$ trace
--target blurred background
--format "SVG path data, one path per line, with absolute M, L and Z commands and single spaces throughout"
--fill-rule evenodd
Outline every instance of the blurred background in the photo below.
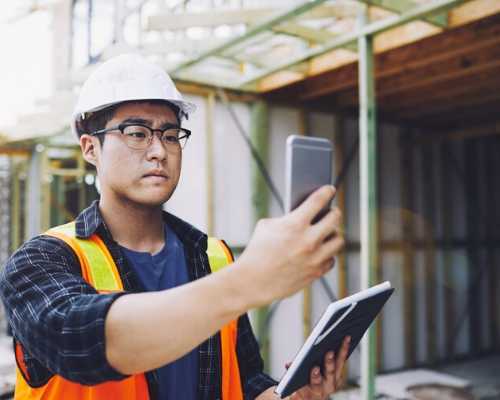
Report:
M 257 219 L 283 214 L 285 140 L 290 133 L 330 138 L 334 145 L 333 175 L 338 189 L 336 203 L 344 211 L 347 246 L 331 272 L 302 293 L 251 314 L 268 372 L 278 380 L 329 302 L 387 279 L 397 289 L 362 347 L 354 352 L 347 367 L 345 389 L 334 398 L 500 399 L 500 304 L 499 300 L 500 266 L 500 0 L 355 0 L 324 1 L 273 0 L 18 0 L 0 5 L 1 84 L 0 109 L 0 266 L 22 242 L 54 225 L 70 221 L 97 196 L 95 169 L 85 163 L 69 127 L 73 106 L 81 84 L 95 67 L 116 54 L 137 52 L 165 67 L 187 99 L 197 105 L 197 110 L 184 125 L 194 132 L 185 149 L 181 184 L 165 208 L 210 234 L 225 239 L 237 255 L 245 248 Z M 6 319 L 0 311 L 0 398 L 10 398 L 14 379 L 14 365 Z

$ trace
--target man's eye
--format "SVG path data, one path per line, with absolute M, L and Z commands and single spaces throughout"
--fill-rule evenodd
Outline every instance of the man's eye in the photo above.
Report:
M 130 137 L 144 139 L 142 138 L 146 138 L 146 134 L 143 132 L 137 131 L 134 131 L 130 132 L 126 132 L 126 135 Z
M 171 143 L 177 143 L 179 140 L 177 136 L 164 136 L 163 140 L 166 142 Z

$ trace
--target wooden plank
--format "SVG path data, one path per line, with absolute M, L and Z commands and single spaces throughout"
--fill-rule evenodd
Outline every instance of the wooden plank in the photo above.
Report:
M 361 0 L 361 2 L 368 5 L 380 7 L 389 11 L 397 13 L 402 13 L 411 9 L 418 5 L 418 3 L 410 0 Z M 440 27 L 446 27 L 448 23 L 446 13 L 442 13 L 440 14 L 434 15 L 424 18 L 427 21 L 431 23 Z
M 450 26 L 456 26 L 465 24 L 500 12 L 500 2 L 497 0 L 478 0 L 467 2 L 449 11 L 448 19 Z
M 447 76 L 437 77 L 433 84 L 432 83 L 411 91 L 403 91 L 384 97 L 383 95 L 377 99 L 378 106 L 382 112 L 395 114 L 399 112 L 410 111 L 414 110 L 418 113 L 422 110 L 432 109 L 432 105 L 441 105 L 445 104 L 450 108 L 456 103 L 460 104 L 465 98 L 470 100 L 475 97 L 483 100 L 486 93 L 498 92 L 500 89 L 500 62 L 492 70 L 489 66 L 479 73 L 472 71 L 462 78 L 451 79 L 452 77 Z M 357 96 L 354 90 L 343 91 L 330 99 L 338 110 L 357 108 Z
M 399 92 L 386 95 L 382 94 L 378 99 L 380 106 L 387 109 L 413 106 L 416 107 L 423 107 L 431 100 L 443 99 L 452 102 L 454 98 L 459 98 L 482 90 L 486 92 L 500 88 L 500 60 L 498 63 L 483 65 L 472 70 L 463 71 L 459 74 L 451 76 L 440 76 L 433 79 L 427 84 L 423 84 L 417 88 L 410 88 Z
M 491 93 L 483 93 L 481 97 L 477 92 L 468 97 L 457 99 L 451 104 L 442 101 L 436 102 L 430 102 L 428 106 L 424 109 L 415 109 L 414 107 L 410 107 L 403 109 L 395 110 L 392 112 L 397 113 L 399 118 L 404 119 L 418 118 L 421 119 L 429 117 L 442 115 L 448 113 L 452 115 L 460 116 L 460 111 L 464 110 L 466 111 L 476 108 L 480 108 L 489 104 L 496 104 L 500 99 L 500 92 L 493 92 Z M 497 115 L 493 115 L 490 117 L 497 117 Z
M 498 73 L 500 69 L 500 36 L 490 40 L 467 47 L 454 52 L 449 52 L 435 60 L 435 63 L 422 68 L 417 65 L 403 72 L 384 78 L 380 78 L 377 82 L 377 99 L 380 105 L 386 107 L 394 107 L 400 105 L 402 101 L 411 104 L 419 104 L 440 93 L 450 96 L 455 93 L 460 94 L 472 88 L 484 88 L 500 86 L 500 79 Z M 357 104 L 357 93 L 354 87 L 338 93 L 337 106 L 345 106 Z
M 230 10 L 186 13 L 179 14 L 169 13 L 152 15 L 148 17 L 146 28 L 148 30 L 183 30 L 194 27 L 215 27 L 223 25 L 255 24 L 264 21 L 272 15 L 283 11 L 283 8 L 273 7 L 264 7 L 260 8 Z M 342 4 L 332 4 L 319 6 L 297 17 L 303 20 L 309 20 L 329 18 L 335 17 L 341 19 L 353 17 L 356 15 L 356 9 Z
M 0 146 L 0 155 L 13 156 L 19 156 L 27 158 L 31 153 L 31 151 L 26 149 L 22 149 L 10 148 L 6 146 Z
M 476 125 L 480 126 L 489 123 L 496 123 L 497 112 L 500 108 L 500 99 L 497 100 L 479 102 L 467 105 L 456 106 L 449 109 L 441 109 L 431 114 L 427 114 L 424 118 L 418 116 L 414 117 L 404 118 L 409 123 L 428 131 L 434 131 L 438 129 L 446 130 L 451 129 L 470 128 Z
M 302 25 L 298 23 L 294 23 L 288 22 L 289 23 L 284 23 L 277 26 L 272 29 L 274 32 L 288 35 L 298 37 L 314 44 L 321 44 L 329 41 L 338 36 L 339 35 L 324 29 L 315 29 Z M 357 50 L 355 45 L 349 45 L 345 47 L 353 51 Z
M 375 75 L 377 79 L 403 73 L 407 69 L 421 69 L 433 64 L 447 53 L 452 51 L 456 54 L 463 52 L 463 48 L 471 48 L 486 40 L 500 36 L 500 13 L 471 24 L 452 29 L 440 34 L 420 40 L 417 42 L 378 54 L 375 61 Z M 352 63 L 330 71 L 325 72 L 295 84 L 268 94 L 270 98 L 298 98 L 302 100 L 314 99 L 341 90 L 357 86 L 357 63 Z
M 422 163 L 421 167 L 423 172 L 422 176 L 426 190 L 423 191 L 423 209 L 426 220 L 425 229 L 424 267 L 425 295 L 425 316 L 427 332 L 426 342 L 427 344 L 427 362 L 432 363 L 437 359 L 437 343 L 436 315 L 435 311 L 436 305 L 436 274 L 435 233 L 433 227 L 436 219 L 434 194 L 435 190 L 434 158 L 433 149 L 430 145 L 421 147 L 422 155 Z
M 414 144 L 423 143 L 428 143 L 432 142 L 434 143 L 446 141 L 454 141 L 468 139 L 466 138 L 500 135 L 500 121 L 474 126 L 469 128 L 455 129 L 452 128 L 447 131 L 442 132 L 438 131 L 432 132 L 427 131 L 425 136 L 422 136 L 414 140 Z
M 399 141 L 400 145 L 400 164 L 401 175 L 400 179 L 401 213 L 402 234 L 403 242 L 401 247 L 403 254 L 403 280 L 404 290 L 403 294 L 404 314 L 405 361 L 405 367 L 410 368 L 414 367 L 416 363 L 416 355 L 417 349 L 416 342 L 417 332 L 415 324 L 416 315 L 415 298 L 415 254 L 413 246 L 414 236 L 414 181 L 413 154 L 414 148 L 411 138 L 411 131 L 405 129 L 400 135 Z

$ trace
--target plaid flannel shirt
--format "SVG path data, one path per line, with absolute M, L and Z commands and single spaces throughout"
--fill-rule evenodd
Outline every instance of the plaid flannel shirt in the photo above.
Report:
M 96 201 L 76 218 L 76 233 L 79 238 L 87 238 L 94 233 L 100 236 L 108 248 L 120 272 L 126 292 L 110 294 L 100 294 L 82 279 L 79 264 L 73 251 L 61 240 L 45 235 L 36 236 L 22 245 L 9 259 L 0 276 L 0 295 L 4 303 L 15 341 L 22 343 L 30 386 L 42 386 L 55 374 L 84 385 L 92 385 L 112 380 L 119 380 L 125 377 L 109 365 L 105 355 L 105 338 L 104 323 L 108 309 L 117 298 L 126 293 L 143 291 L 140 282 L 104 223 Z M 277 382 L 263 373 L 263 362 L 248 317 L 245 313 L 238 321 L 237 354 L 245 399 L 252 399 Z M 164 213 L 164 220 L 178 235 L 184 246 L 190 280 L 201 278 L 210 273 L 208 258 L 206 254 L 207 236 L 187 223 L 168 213 Z M 198 398 L 204 400 L 220 399 L 221 379 L 220 334 L 215 334 L 199 346 L 199 367 Z M 156 372 L 152 371 L 146 374 L 152 400 L 156 398 L 158 379 Z

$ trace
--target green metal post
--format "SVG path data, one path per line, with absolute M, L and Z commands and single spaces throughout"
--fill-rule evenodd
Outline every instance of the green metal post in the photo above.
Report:
M 266 165 L 268 154 L 268 107 L 265 101 L 260 100 L 253 103 L 251 111 L 250 136 L 253 145 Z M 254 162 L 251 169 L 252 179 L 252 199 L 253 217 L 255 222 L 268 216 L 269 202 L 269 191 L 265 181 Z M 267 306 L 257 310 L 255 315 L 256 329 L 258 338 L 261 345 L 261 352 L 266 370 L 269 368 L 269 339 L 265 324 L 268 311 Z
M 377 141 L 376 126 L 376 114 L 374 72 L 373 35 L 362 35 L 358 41 L 359 63 L 359 123 L 360 145 L 360 212 L 361 222 L 360 226 L 361 250 L 361 289 L 366 289 L 374 284 L 376 274 L 378 257 L 377 216 L 377 192 L 376 171 L 377 167 L 376 146 Z M 376 328 L 372 326 L 363 339 L 361 345 L 361 384 L 363 400 L 371 400 L 375 398 L 375 387 L 374 382 L 376 366 Z M 366 12 L 360 16 L 360 24 L 364 24 L 367 19 Z

